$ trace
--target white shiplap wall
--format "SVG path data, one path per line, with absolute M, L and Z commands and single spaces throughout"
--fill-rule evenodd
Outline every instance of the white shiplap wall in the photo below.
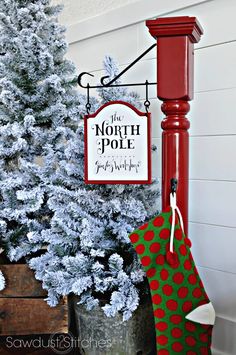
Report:
M 213 346 L 215 354 L 236 354 L 236 220 L 235 212 L 236 190 L 236 169 L 235 158 L 236 138 L 236 27 L 235 22 L 236 0 L 211 0 L 207 1 L 189 0 L 139 0 L 134 3 L 94 18 L 69 26 L 67 37 L 70 43 L 68 56 L 76 63 L 79 71 L 92 71 L 96 76 L 95 83 L 101 75 L 102 60 L 105 54 L 110 54 L 118 60 L 123 68 L 154 41 L 148 33 L 144 23 L 145 19 L 160 16 L 178 16 L 182 15 L 197 16 L 204 28 L 205 33 L 195 50 L 195 98 L 191 105 L 191 111 L 188 116 L 191 122 L 190 140 L 190 237 L 193 242 L 193 253 L 208 292 L 217 312 L 217 321 L 214 330 Z M 150 53 L 127 74 L 123 81 L 156 80 L 156 62 L 155 51 Z M 160 110 L 160 103 L 156 98 L 156 90 L 152 87 L 151 93 L 153 128 L 153 140 L 160 148 L 160 121 L 162 117 Z M 153 173 L 160 177 L 160 156 L 154 159 Z M 145 93 L 140 90 L 142 98 Z
M 66 25 L 71 25 L 72 23 L 76 23 L 85 19 L 89 17 L 94 17 L 123 6 L 136 1 L 137 0 L 64 0 L 63 3 L 64 7 L 63 12 L 59 17 L 62 22 Z M 52 4 L 59 4 L 63 1 L 59 0 L 52 0 Z

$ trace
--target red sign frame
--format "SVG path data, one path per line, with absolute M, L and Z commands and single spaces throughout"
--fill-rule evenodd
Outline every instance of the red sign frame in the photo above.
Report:
M 106 103 L 99 108 L 95 113 L 84 116 L 84 160 L 85 184 L 151 184 L 152 180 L 151 171 L 151 115 L 149 112 L 145 113 L 140 111 L 129 103 L 122 101 L 111 101 Z M 88 126 L 87 121 L 91 118 L 95 118 L 98 114 L 100 112 L 106 107 L 110 105 L 114 105 L 115 104 L 119 104 L 124 105 L 130 108 L 139 116 L 147 118 L 147 156 L 148 174 L 148 178 L 145 180 L 102 180 L 104 181 L 98 180 L 89 180 L 88 177 Z

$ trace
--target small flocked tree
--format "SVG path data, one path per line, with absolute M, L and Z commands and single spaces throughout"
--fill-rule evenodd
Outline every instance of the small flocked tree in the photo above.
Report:
M 50 6 L 50 0 L 1 0 L 0 5 L 0 229 L 1 245 L 11 260 L 17 260 L 24 256 L 41 248 L 44 241 L 42 234 L 49 228 L 51 213 L 47 205 L 48 191 L 49 184 L 61 153 L 64 149 L 64 141 L 74 132 L 70 128 L 79 118 L 80 108 L 78 94 L 73 87 L 76 83 L 74 64 L 64 58 L 67 48 L 64 36 L 64 29 L 56 22 L 56 17 L 60 8 Z
M 85 304 L 88 310 L 98 305 L 102 306 L 106 316 L 115 316 L 118 312 L 122 312 L 124 320 L 129 319 L 139 303 L 141 290 L 145 289 L 144 284 L 144 273 L 128 238 L 128 234 L 135 228 L 157 212 L 157 203 L 158 190 L 152 185 L 84 185 L 84 158 L 83 125 L 82 119 L 75 136 L 68 140 L 65 146 L 65 155 L 58 163 L 58 171 L 51 184 L 51 196 L 48 205 L 53 214 L 50 228 L 44 234 L 44 241 L 47 245 L 47 252 L 40 256 L 30 260 L 30 267 L 35 270 L 37 279 L 43 281 L 43 287 L 48 290 L 48 303 L 52 306 L 56 305 L 60 296 L 73 293 L 79 296 L 81 304 Z M 102 103 L 112 100 L 123 100 L 139 106 L 138 96 L 134 93 L 129 93 L 125 88 L 108 89 L 103 88 L 98 91 Z M 110 57 L 106 57 L 104 63 L 105 72 L 112 79 L 118 72 L 118 66 Z

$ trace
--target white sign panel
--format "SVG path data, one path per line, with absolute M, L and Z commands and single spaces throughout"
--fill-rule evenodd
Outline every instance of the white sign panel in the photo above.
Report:
M 150 153 L 151 149 L 150 142 L 150 114 L 141 112 L 131 105 L 121 101 L 110 102 L 101 107 L 95 114 L 85 116 L 85 182 L 89 184 L 112 184 L 151 183 L 151 162 Z

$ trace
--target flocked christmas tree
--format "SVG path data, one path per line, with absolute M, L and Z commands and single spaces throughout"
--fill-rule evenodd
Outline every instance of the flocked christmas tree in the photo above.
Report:
M 156 213 L 157 189 L 151 185 L 84 185 L 84 160 L 83 121 L 77 130 L 76 137 L 71 138 L 65 147 L 65 157 L 59 163 L 57 178 L 53 180 L 51 197 L 49 201 L 49 207 L 54 213 L 51 224 L 51 229 L 45 233 L 45 241 L 48 245 L 47 252 L 42 256 L 31 259 L 30 265 L 36 272 L 36 277 L 43 282 L 43 287 L 48 290 L 48 304 L 53 305 L 57 304 L 60 295 L 66 295 L 71 292 L 81 297 L 79 302 L 86 305 L 89 310 L 98 305 L 102 306 L 106 316 L 115 316 L 118 312 L 122 312 L 124 320 L 128 319 L 139 304 L 140 292 L 144 285 L 144 274 L 142 268 L 130 243 L 128 236 L 133 229 Z M 123 100 L 139 106 L 138 96 L 124 88 L 106 89 L 101 88 L 99 92 L 102 103 L 112 100 Z M 118 66 L 110 57 L 106 57 L 104 63 L 105 72 L 112 79 L 118 72 Z
M 67 48 L 64 36 L 64 29 L 57 23 L 56 18 L 60 8 L 50 6 L 50 0 L 1 0 L 0 5 L 0 147 L 0 228 L 1 244 L 11 260 L 17 260 L 26 255 L 41 248 L 43 239 L 40 234 L 50 226 L 50 217 L 51 213 L 48 208 L 47 201 L 49 182 L 57 165 L 57 161 L 63 148 L 63 143 L 67 136 L 73 133 L 68 127 L 79 118 L 80 107 L 77 91 L 72 87 L 76 84 L 75 75 L 75 69 L 72 63 L 64 58 Z
M 35 270 L 37 278 L 43 281 L 43 286 L 48 292 L 47 302 L 52 306 L 56 305 L 61 295 L 73 293 L 80 296 L 80 301 L 90 309 L 104 301 L 103 306 L 106 315 L 112 316 L 121 310 L 124 319 L 128 319 L 139 304 L 139 299 L 144 280 L 144 273 L 130 243 L 128 235 L 133 229 L 156 213 L 157 190 L 153 186 L 139 185 L 84 185 L 84 153 L 82 116 L 85 112 L 85 99 L 74 90 L 75 67 L 64 56 L 67 47 L 64 38 L 64 29 L 55 21 L 59 8 L 50 6 L 50 0 L 3 0 L 0 4 L 0 132 L 0 222 L 1 244 L 10 260 L 17 260 L 26 255 L 31 268 Z M 139 106 L 137 95 L 122 88 L 117 89 L 100 89 L 101 104 L 107 101 L 120 99 Z M 118 73 L 118 66 L 108 56 L 105 60 L 105 72 L 112 78 Z M 97 101 L 92 99 L 92 111 L 98 107 Z M 34 253 L 43 248 L 42 256 L 35 256 Z M 0 273 L 0 287 L 4 288 L 4 280 Z

